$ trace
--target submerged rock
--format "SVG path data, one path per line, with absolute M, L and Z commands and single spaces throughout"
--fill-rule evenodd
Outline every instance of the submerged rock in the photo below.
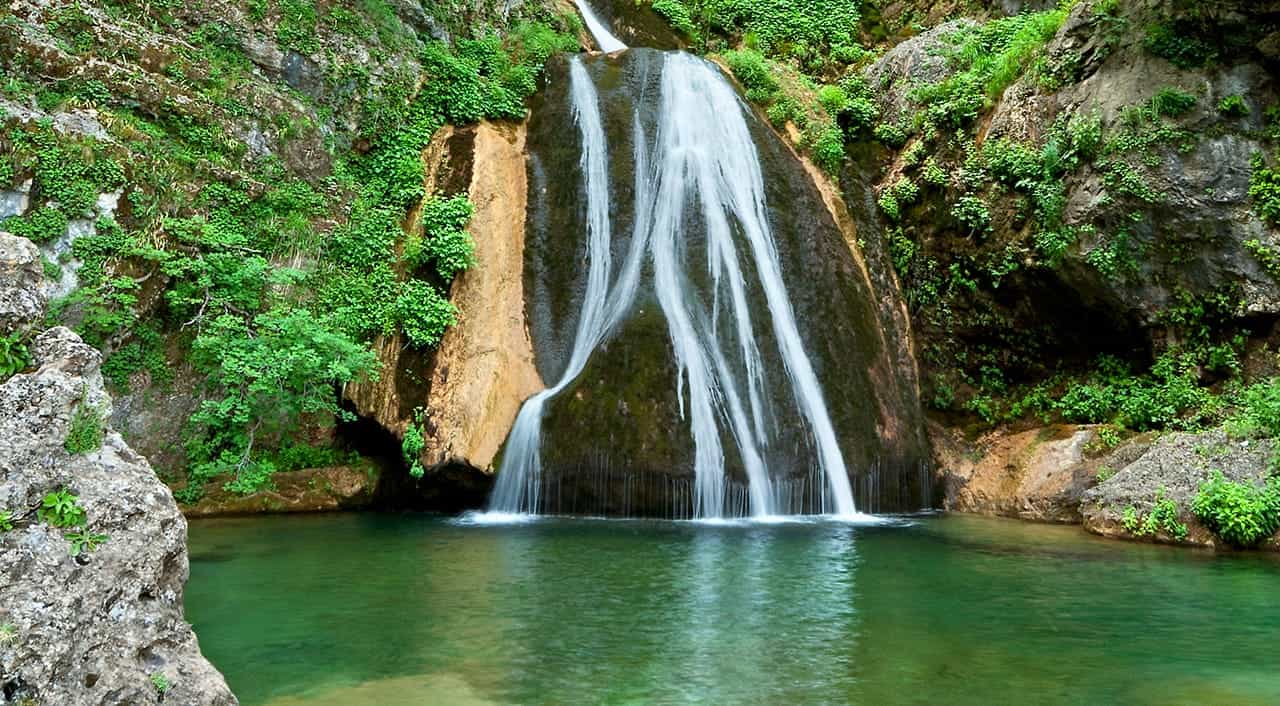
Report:
M 35 372 L 15 375 L 0 386 L 0 513 L 9 512 L 13 529 L 0 529 L 0 703 L 79 704 L 203 704 L 226 706 L 238 703 L 219 672 L 201 655 L 194 631 L 183 617 L 183 588 L 188 576 L 185 521 L 172 496 L 145 459 L 134 452 L 112 428 L 103 426 L 112 406 L 100 374 L 101 355 L 66 327 L 46 330 L 31 344 Z M 39 512 L 51 493 L 67 492 L 83 512 L 83 523 L 57 529 Z M 5 236 L 0 244 L 20 252 L 26 240 Z M 84 450 L 73 455 L 66 440 L 74 431 Z M 3 278 L 6 291 L 15 290 L 13 278 Z M 28 309 L 19 323 L 29 324 L 33 317 Z M 38 290 L 38 278 L 21 280 Z

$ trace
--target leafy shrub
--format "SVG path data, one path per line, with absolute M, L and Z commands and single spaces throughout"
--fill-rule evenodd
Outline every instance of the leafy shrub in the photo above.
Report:
M 1262 154 L 1255 154 L 1252 161 L 1252 170 L 1249 193 L 1254 205 L 1255 210 L 1261 218 L 1275 226 L 1280 226 L 1280 169 L 1269 168 Z
M 1156 115 L 1167 117 L 1179 117 L 1189 112 L 1197 104 L 1197 98 L 1193 95 L 1171 87 L 1165 87 L 1153 96 L 1149 104 Z
M 1273 477 L 1267 480 L 1263 488 L 1248 482 L 1235 482 L 1227 480 L 1221 471 L 1215 470 L 1200 486 L 1192 505 L 1192 511 L 1201 522 L 1225 541 L 1234 546 L 1247 548 L 1257 545 L 1280 529 L 1280 479 Z
M 1224 116 L 1230 118 L 1238 118 L 1247 116 L 1250 111 L 1247 103 L 1241 95 L 1230 95 L 1221 99 L 1217 107 L 1219 112 Z
M 104 424 L 100 410 L 85 403 L 83 399 L 74 412 L 66 439 L 64 441 L 64 447 L 67 452 L 73 455 L 88 453 L 101 447 L 104 431 Z
M 469 234 L 463 230 L 474 212 L 473 206 L 464 194 L 445 199 L 431 199 L 422 204 L 422 219 L 423 237 L 410 240 L 405 249 L 405 258 L 415 264 L 422 264 L 428 261 L 433 262 L 437 271 L 446 281 L 451 280 L 456 273 L 467 269 L 475 264 L 474 244 Z
M 837 116 L 845 110 L 849 102 L 849 98 L 841 87 L 831 85 L 821 86 L 817 94 L 817 99 L 820 105 L 832 116 Z
M 1059 29 L 1067 14 L 1066 8 L 1037 13 L 1028 13 L 997 19 L 978 27 L 961 30 L 950 38 L 952 46 L 947 50 L 948 60 L 957 71 L 940 82 L 919 87 L 912 92 L 912 98 L 925 107 L 925 120 L 935 125 L 956 128 L 966 127 L 1010 85 L 1020 77 Z
M 904 145 L 908 138 L 908 132 L 900 125 L 884 122 L 877 125 L 874 130 L 874 137 L 879 141 L 885 145 L 892 148 L 898 148 Z
M 691 16 L 689 9 L 679 0 L 654 0 L 652 7 L 655 13 L 667 21 L 676 29 L 688 37 L 692 38 L 696 37 L 698 33 Z
M 1160 22 L 1148 27 L 1144 45 L 1152 54 L 1165 58 L 1176 66 L 1186 69 L 1200 68 L 1217 58 L 1217 52 L 1212 45 L 1196 36 L 1193 28 L 1187 24 L 1172 22 Z
M 825 171 L 837 175 L 845 157 L 844 146 L 844 136 L 840 129 L 834 124 L 827 124 L 810 131 L 812 138 L 807 141 L 815 163 Z
M 344 335 L 334 323 L 307 310 L 280 307 L 257 315 L 250 321 L 226 313 L 209 322 L 192 344 L 191 358 L 197 369 L 205 374 L 212 389 L 220 392 L 205 400 L 189 420 L 187 446 L 192 490 L 181 498 L 187 503 L 198 499 L 203 483 L 218 476 L 231 475 L 232 491 L 246 493 L 266 483 L 275 466 L 253 454 L 258 439 L 277 437 L 295 429 L 303 415 L 340 415 L 334 387 L 373 372 L 376 358 L 373 352 Z
M 970 235 L 981 235 L 990 231 L 991 215 L 986 205 L 980 198 L 973 196 L 964 196 L 954 205 L 950 212 L 951 216 L 957 220 Z
M 37 518 L 55 528 L 63 529 L 83 526 L 86 521 L 85 511 L 79 503 L 79 497 L 64 487 L 50 492 L 45 495 L 37 512 Z
M 439 343 L 447 327 L 456 324 L 457 309 L 426 281 L 411 279 L 402 284 L 400 293 L 395 302 L 395 311 L 405 336 L 411 345 L 422 348 L 433 347 Z
M 910 178 L 903 176 L 883 191 L 877 203 L 885 214 L 892 222 L 900 219 L 902 207 L 909 205 L 915 202 L 919 195 L 919 188 Z
M 0 383 L 13 375 L 29 367 L 32 363 L 32 358 L 20 332 L 15 331 L 7 336 L 0 336 Z
M 773 75 L 767 60 L 760 52 L 748 49 L 726 52 L 725 58 L 733 74 L 742 84 L 749 100 L 766 104 L 779 91 L 779 84 Z
M 1245 389 L 1240 398 L 1239 410 L 1228 426 L 1235 435 L 1255 435 L 1273 438 L 1280 437 L 1280 378 L 1273 378 L 1266 382 L 1257 383 Z
M 421 408 L 416 408 L 414 412 L 414 419 L 406 428 L 402 444 L 402 453 L 405 463 L 410 466 L 409 471 L 410 475 L 415 478 L 421 478 L 425 471 L 421 464 L 420 457 L 421 453 L 425 447 L 424 425 L 425 415 Z
M 0 511 L 0 532 L 6 532 L 14 530 L 14 519 L 12 513 L 6 510 L 4 511 Z

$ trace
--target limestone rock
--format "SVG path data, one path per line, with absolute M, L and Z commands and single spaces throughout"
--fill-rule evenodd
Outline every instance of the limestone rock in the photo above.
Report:
M 13 377 L 0 386 L 0 508 L 13 513 L 16 528 L 0 534 L 0 624 L 8 635 L 0 643 L 0 703 L 81 704 L 202 704 L 228 706 L 238 703 L 220 674 L 200 653 L 195 634 L 183 618 L 182 588 L 187 578 L 186 523 L 168 489 L 158 479 L 145 459 L 133 452 L 117 433 L 107 427 L 100 449 L 71 456 L 63 446 L 76 410 L 86 405 L 107 416 L 110 404 L 99 369 L 101 355 L 61 326 L 42 333 L 32 345 L 38 370 Z M 84 530 L 108 537 L 97 549 L 71 557 L 70 530 L 54 529 L 35 514 L 46 494 L 64 488 L 77 496 L 88 520 Z M 162 675 L 169 688 L 162 694 L 155 685 Z
M 1189 510 L 1201 484 L 1215 470 L 1220 470 L 1228 480 L 1261 483 L 1266 479 L 1274 442 L 1267 440 L 1231 439 L 1222 429 L 1199 433 L 1171 433 L 1150 444 L 1133 462 L 1117 467 L 1114 476 L 1085 493 L 1081 509 L 1086 530 L 1103 536 L 1134 538 L 1123 526 L 1124 509 L 1131 507 L 1142 517 L 1151 511 L 1157 494 L 1163 489 L 1164 496 L 1178 505 L 1181 522 L 1188 524 L 1190 532 L 1182 543 L 1201 546 L 1218 546 L 1218 540 L 1197 522 Z M 1157 540 L 1173 542 L 1173 538 L 1161 536 Z
M 29 240 L 0 231 L 0 334 L 32 322 L 40 317 L 44 309 L 45 299 L 40 287 L 42 265 L 38 248 Z
M 401 437 L 420 408 L 426 441 L 421 463 L 430 470 L 454 464 L 492 473 L 494 460 L 524 400 L 542 388 L 524 318 L 524 228 L 526 193 L 524 126 L 500 126 L 484 123 L 464 131 L 440 130 L 427 149 L 428 192 L 452 193 L 465 188 L 476 209 L 468 229 L 474 239 L 477 265 L 456 278 L 450 298 L 459 308 L 458 325 L 448 328 L 435 354 L 425 357 L 403 346 L 399 338 L 380 339 L 376 346 L 384 371 L 379 380 L 349 384 L 344 394 L 364 414 Z
M 915 85 L 939 81 L 949 73 L 947 62 L 943 50 L 947 45 L 947 39 L 961 30 L 976 25 L 972 20 L 958 19 L 941 24 L 896 45 L 863 72 L 868 85 L 876 92 L 881 109 L 883 122 L 896 123 L 910 116 L 913 109 L 908 95 Z
M 954 435 L 936 426 L 932 430 L 938 466 L 944 473 L 946 510 L 1040 521 L 1080 523 L 1080 501 L 1085 491 L 1094 481 L 1094 468 L 1087 462 L 1086 450 L 1097 434 L 1090 428 L 1061 425 L 1011 434 L 995 432 L 980 439 L 972 449 Z

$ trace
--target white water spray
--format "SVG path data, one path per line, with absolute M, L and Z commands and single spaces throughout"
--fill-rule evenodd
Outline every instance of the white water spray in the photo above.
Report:
M 694 443 L 693 517 L 717 518 L 745 510 L 755 517 L 770 517 L 795 506 L 793 483 L 771 480 L 764 459 L 779 417 L 765 393 L 765 369 L 757 344 L 747 293 L 748 278 L 753 274 L 762 290 L 795 405 L 817 451 L 818 470 L 824 484 L 819 505 L 823 513 L 856 515 L 848 474 L 814 369 L 804 348 L 783 279 L 767 211 L 762 170 L 741 100 L 715 66 L 686 53 L 671 53 L 663 58 L 660 114 L 652 157 L 637 113 L 635 117 L 635 226 L 626 258 L 612 286 L 608 150 L 595 89 L 580 57 L 570 60 L 571 104 L 583 143 L 580 161 L 586 194 L 588 275 L 579 321 L 565 371 L 555 385 L 529 399 L 521 409 L 509 438 L 489 510 L 496 512 L 537 512 L 541 507 L 541 425 L 545 404 L 581 375 L 591 355 L 629 311 L 639 286 L 641 266 L 647 255 L 653 266 L 654 291 L 666 319 L 678 370 L 676 384 L 682 417 L 688 420 Z M 686 228 L 700 224 L 706 232 L 706 265 L 711 282 L 709 303 L 690 278 L 683 245 Z M 746 508 L 729 499 L 721 425 L 730 434 L 748 482 Z M 724 324 L 732 327 L 732 346 L 722 346 L 719 331 Z M 741 259 L 738 240 L 745 241 L 746 268 Z M 581 4 L 590 27 L 595 17 Z

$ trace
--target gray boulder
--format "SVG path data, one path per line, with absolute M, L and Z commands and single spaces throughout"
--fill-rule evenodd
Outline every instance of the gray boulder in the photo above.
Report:
M 1173 433 L 1162 436 L 1143 448 L 1135 460 L 1126 464 L 1116 464 L 1114 475 L 1085 493 L 1080 508 L 1085 529 L 1104 536 L 1135 538 L 1123 523 L 1125 510 L 1131 507 L 1139 517 L 1145 517 L 1153 508 L 1158 495 L 1173 501 L 1178 507 L 1179 521 L 1188 526 L 1189 534 L 1180 541 L 1161 532 L 1153 540 L 1204 546 L 1220 546 L 1220 541 L 1197 521 L 1190 509 L 1201 484 L 1215 471 L 1221 471 L 1228 480 L 1263 484 L 1269 473 L 1269 461 L 1273 452 L 1273 441 L 1264 439 L 1234 439 L 1221 429 L 1200 433 Z M 1273 542 L 1263 548 L 1275 548 Z
M 10 512 L 13 529 L 0 531 L 0 704 L 192 704 L 226 706 L 238 704 L 221 675 L 201 654 L 194 632 L 183 616 L 183 588 L 188 576 L 185 521 L 168 489 L 160 482 L 146 460 L 131 450 L 116 431 L 106 427 L 99 448 L 73 455 L 63 446 L 79 410 L 95 410 L 102 420 L 109 419 L 111 401 L 102 384 L 100 354 L 67 328 L 57 327 L 38 336 L 32 346 L 36 371 L 11 377 L 0 388 L 0 513 Z M 14 325 L 26 325 L 39 315 L 38 276 L 31 280 L 22 266 L 12 270 L 10 263 L 22 262 L 34 246 L 22 239 L 0 237 L 4 273 L 0 295 Z M 45 495 L 62 489 L 76 495 L 86 521 L 82 528 L 56 529 L 37 515 Z M 73 554 L 72 532 L 106 536 L 98 547 Z
M 46 302 L 41 290 L 42 265 L 38 248 L 29 240 L 0 231 L 0 334 L 33 322 L 41 316 Z

